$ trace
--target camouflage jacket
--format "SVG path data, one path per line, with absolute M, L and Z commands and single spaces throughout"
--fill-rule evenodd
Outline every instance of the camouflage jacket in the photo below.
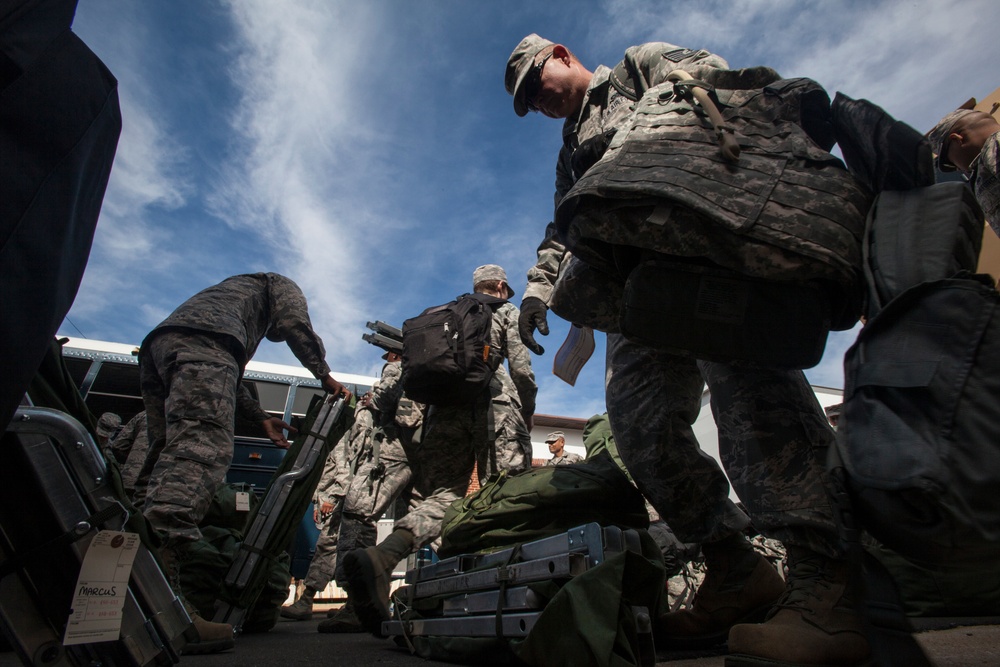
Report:
M 296 283 L 283 275 L 272 273 L 258 273 L 233 276 L 192 296 L 155 328 L 148 337 L 163 329 L 192 330 L 227 335 L 236 342 L 237 361 L 243 368 L 253 356 L 259 344 L 264 338 L 276 342 L 285 341 L 295 356 L 316 378 L 321 379 L 331 372 L 325 360 L 325 349 L 322 341 L 312 328 L 305 297 Z
M 555 224 L 560 240 L 599 274 L 598 279 L 579 270 L 574 278 L 591 288 L 602 281 L 625 279 L 612 246 L 643 248 L 667 255 L 704 258 L 738 273 L 774 280 L 823 280 L 852 295 L 860 281 L 860 239 L 871 195 L 850 176 L 840 160 L 815 143 L 806 132 L 804 118 L 817 98 L 829 100 L 822 88 L 808 79 L 783 80 L 767 67 L 729 71 L 724 60 L 705 51 L 694 52 L 660 42 L 630 48 L 622 65 L 635 82 L 637 101 L 623 94 L 613 78 L 622 69 L 597 68 L 578 118 L 566 123 L 558 165 Z M 722 160 L 714 131 L 701 107 L 677 92 L 666 76 L 678 68 L 714 86 L 722 116 L 737 138 L 743 152 L 735 165 Z M 542 243 L 534 275 L 551 274 L 558 258 L 562 266 L 555 274 L 570 273 L 564 249 Z M 581 175 L 573 173 L 575 156 L 591 138 L 608 142 L 599 160 Z M 584 299 L 576 298 L 573 321 L 612 331 L 603 318 L 587 318 L 582 309 L 596 310 L 595 288 Z M 614 312 L 617 287 L 610 283 L 604 310 Z
M 504 303 L 494 312 L 491 330 L 491 348 L 507 360 L 507 370 L 502 364 L 498 367 L 494 380 L 500 382 L 503 391 L 517 400 L 523 415 L 534 415 L 537 387 L 531 365 L 530 352 L 519 337 L 517 323 L 520 311 L 512 303 Z
M 634 109 L 634 102 L 610 84 L 612 70 L 600 64 L 595 70 L 580 111 L 576 117 L 567 118 L 562 129 L 563 145 L 557 158 L 554 203 L 555 209 L 576 182 L 572 165 L 573 156 L 579 145 L 613 128 L 617 128 L 628 121 Z M 642 74 L 647 88 L 665 81 L 667 74 L 674 68 L 665 66 L 673 62 L 663 57 L 664 52 L 681 56 L 681 62 L 698 63 L 707 67 L 728 67 L 725 60 L 706 51 L 693 52 L 668 43 L 654 42 L 627 49 L 626 56 L 635 71 Z M 536 265 L 528 271 L 528 283 L 523 297 L 536 297 L 549 304 L 557 278 L 573 258 L 560 241 L 554 224 L 550 222 L 545 231 L 545 236 L 538 248 Z
M 972 172 L 971 180 L 976 197 L 985 214 L 986 220 L 994 231 L 1000 237 L 1000 131 L 990 136 L 985 143 L 972 167 Z

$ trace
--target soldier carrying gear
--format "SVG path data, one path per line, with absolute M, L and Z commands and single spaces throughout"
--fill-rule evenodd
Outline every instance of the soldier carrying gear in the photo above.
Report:
M 660 42 L 630 47 L 619 67 L 590 70 L 566 47 L 532 34 L 519 43 L 507 61 L 504 84 L 520 117 L 535 109 L 552 118 L 565 119 L 556 175 L 556 224 L 549 224 L 524 293 L 522 331 L 529 346 L 535 327 L 544 334 L 546 307 L 571 303 L 575 322 L 608 331 L 607 407 L 620 455 L 640 490 L 681 541 L 702 543 L 708 572 L 691 608 L 657 618 L 658 643 L 677 647 L 729 642 L 727 665 L 854 665 L 865 661 L 871 651 L 847 593 L 847 568 L 823 482 L 826 452 L 834 435 L 801 371 L 700 359 L 636 342 L 617 332 L 626 280 L 643 253 L 683 254 L 688 262 L 715 262 L 743 272 L 754 268 L 766 279 L 821 276 L 847 288 L 860 279 L 857 232 L 867 209 L 866 192 L 851 180 L 844 167 L 797 124 L 793 111 L 770 122 L 782 122 L 781 132 L 769 132 L 767 119 L 747 121 L 762 130 L 750 139 L 740 135 L 740 166 L 725 162 L 702 109 L 674 96 L 670 73 L 677 70 L 734 92 L 728 100 L 756 100 L 751 82 L 775 86 L 776 93 L 815 90 L 807 81 L 785 82 L 767 67 L 733 72 L 719 55 Z M 745 207 L 739 197 L 694 198 L 713 175 L 738 180 L 751 175 L 750 163 L 784 165 L 785 171 L 753 173 L 754 179 L 770 172 L 775 188 L 786 188 L 781 175 L 826 191 L 815 200 L 802 189 L 786 200 L 811 216 L 818 200 L 842 230 L 832 232 L 809 258 L 798 241 L 764 240 L 773 230 L 799 225 L 798 212 L 760 200 Z M 692 430 L 706 380 L 719 429 L 720 452 L 732 482 L 761 532 L 789 545 L 790 572 L 787 586 L 773 566 L 755 552 L 742 533 L 750 519 L 729 500 L 729 482 L 716 461 L 702 452 Z M 574 157 L 592 138 L 607 147 L 588 168 Z M 744 141 L 776 151 L 773 160 L 750 156 Z M 577 241 L 589 264 L 567 250 L 566 241 Z M 718 222 L 728 216 L 741 233 L 735 235 Z M 618 239 L 586 233 L 591 229 L 620 234 Z M 656 196 L 658 206 L 633 205 Z M 618 200 L 603 199 L 603 193 L 621 194 Z M 733 203 L 739 213 L 719 209 Z M 772 604 L 777 610 L 761 625 Z M 664 286 L 659 303 L 668 302 Z M 807 172 L 820 164 L 825 172 Z

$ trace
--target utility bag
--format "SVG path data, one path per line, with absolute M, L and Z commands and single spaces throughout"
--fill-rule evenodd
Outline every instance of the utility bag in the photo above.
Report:
M 404 321 L 402 329 L 402 369 L 401 382 L 406 396 L 413 401 L 434 405 L 457 405 L 473 402 L 488 384 L 501 360 L 498 354 L 491 354 L 490 335 L 494 309 L 507 301 L 487 294 L 463 294 L 449 303 L 425 309 L 420 315 Z
M 1000 298 L 989 276 L 968 276 L 918 284 L 887 304 L 863 329 L 845 357 L 845 399 L 831 466 L 841 477 L 856 521 L 884 545 L 917 562 L 948 564 L 973 563 L 1000 556 L 1000 504 L 996 503 L 1000 480 L 1000 442 L 995 435 L 1000 413 Z
M 650 522 L 643 497 L 607 452 L 571 466 L 549 466 L 531 469 L 512 475 L 502 472 L 499 477 L 482 486 L 477 492 L 456 501 L 446 509 L 442 524 L 441 545 L 437 551 L 442 558 L 467 552 L 503 548 L 563 532 L 583 523 L 593 522 L 627 528 L 646 529 Z
M 977 264 L 984 226 L 979 208 L 963 184 L 944 183 L 929 187 L 881 194 L 872 209 L 866 226 L 865 271 L 868 284 L 867 323 L 845 356 L 845 388 L 842 414 L 830 464 L 834 479 L 848 498 L 852 519 L 889 548 L 916 562 L 956 565 L 1000 557 L 1000 509 L 995 494 L 1000 485 L 1000 447 L 995 434 L 1000 415 L 1000 297 L 990 276 L 970 274 Z
M 816 365 L 822 357 L 830 327 L 831 308 L 828 292 L 815 282 L 772 281 L 748 277 L 717 266 L 679 261 L 662 256 L 642 261 L 630 274 L 625 285 L 619 330 L 628 339 L 683 355 L 711 361 L 727 362 L 734 358 L 751 360 L 762 365 L 789 368 L 809 368 Z
M 875 317 L 884 305 L 910 288 L 920 283 L 952 277 L 961 271 L 974 272 L 980 254 L 984 229 L 982 212 L 971 189 L 962 182 L 947 182 L 913 190 L 882 192 L 876 199 L 867 217 L 863 253 L 867 293 L 864 313 L 868 319 Z
M 617 132 L 602 157 L 583 174 L 558 205 L 554 221 L 563 241 L 576 256 L 606 271 L 620 271 L 621 263 L 615 247 L 632 247 L 678 257 L 704 259 L 740 274 L 775 281 L 826 281 L 834 306 L 843 300 L 847 305 L 832 313 L 831 323 L 836 329 L 850 328 L 856 320 L 861 272 L 861 237 L 872 194 L 828 151 L 833 145 L 829 97 L 814 80 L 741 75 L 740 71 L 710 69 L 699 72 L 716 97 L 720 113 L 740 145 L 739 161 L 732 163 L 721 155 L 715 132 L 702 109 L 670 82 L 651 87 L 637 102 L 630 126 Z
M 836 140 L 827 92 L 812 79 L 783 79 L 767 68 L 728 70 L 701 67 L 695 85 L 707 87 L 741 151 L 735 163 L 723 157 L 705 110 L 685 93 L 683 86 L 665 82 L 645 90 L 636 102 L 632 120 L 609 140 L 606 151 L 579 179 L 558 205 L 554 222 L 568 250 L 598 273 L 619 278 L 608 283 L 611 290 L 626 282 L 617 323 L 556 286 L 553 300 L 558 312 L 572 313 L 574 321 L 674 352 L 717 361 L 741 361 L 788 368 L 808 368 L 820 361 L 828 331 L 849 329 L 857 322 L 862 302 L 861 241 L 872 192 L 829 152 Z M 718 305 L 682 292 L 686 290 L 709 297 L 712 287 L 725 284 L 733 288 Z M 723 320 L 684 321 L 694 307 L 700 315 L 719 306 L 725 309 Z

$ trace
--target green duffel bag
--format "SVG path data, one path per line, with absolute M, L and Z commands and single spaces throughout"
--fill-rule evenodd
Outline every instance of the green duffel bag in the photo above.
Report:
M 625 528 L 646 529 L 649 524 L 648 514 L 643 497 L 606 451 L 585 461 L 571 465 L 536 468 L 512 475 L 502 474 L 496 479 L 487 483 L 475 493 L 452 504 L 445 512 L 439 556 L 448 557 L 460 554 L 505 548 L 558 534 L 586 523 L 596 522 L 604 526 L 615 525 Z

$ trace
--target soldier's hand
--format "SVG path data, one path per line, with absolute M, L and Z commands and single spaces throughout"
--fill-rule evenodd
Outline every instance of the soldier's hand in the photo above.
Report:
M 287 430 L 291 433 L 295 434 L 298 430 L 286 423 L 282 419 L 272 416 L 262 422 L 262 425 L 269 439 L 278 447 L 282 449 L 288 449 L 291 443 L 287 439 L 283 431 Z
M 547 312 L 548 308 L 542 300 L 536 297 L 527 297 L 522 300 L 518 322 L 518 331 L 522 342 L 533 352 L 538 355 L 544 354 L 544 348 L 535 341 L 534 334 L 535 329 L 542 335 L 548 335 Z
M 314 510 L 314 523 L 320 523 L 325 522 L 332 514 L 334 508 L 333 504 L 327 501 L 321 501 Z
M 328 373 L 323 379 L 322 382 L 324 388 L 327 392 L 336 396 L 343 396 L 346 401 L 350 400 L 351 392 Z

